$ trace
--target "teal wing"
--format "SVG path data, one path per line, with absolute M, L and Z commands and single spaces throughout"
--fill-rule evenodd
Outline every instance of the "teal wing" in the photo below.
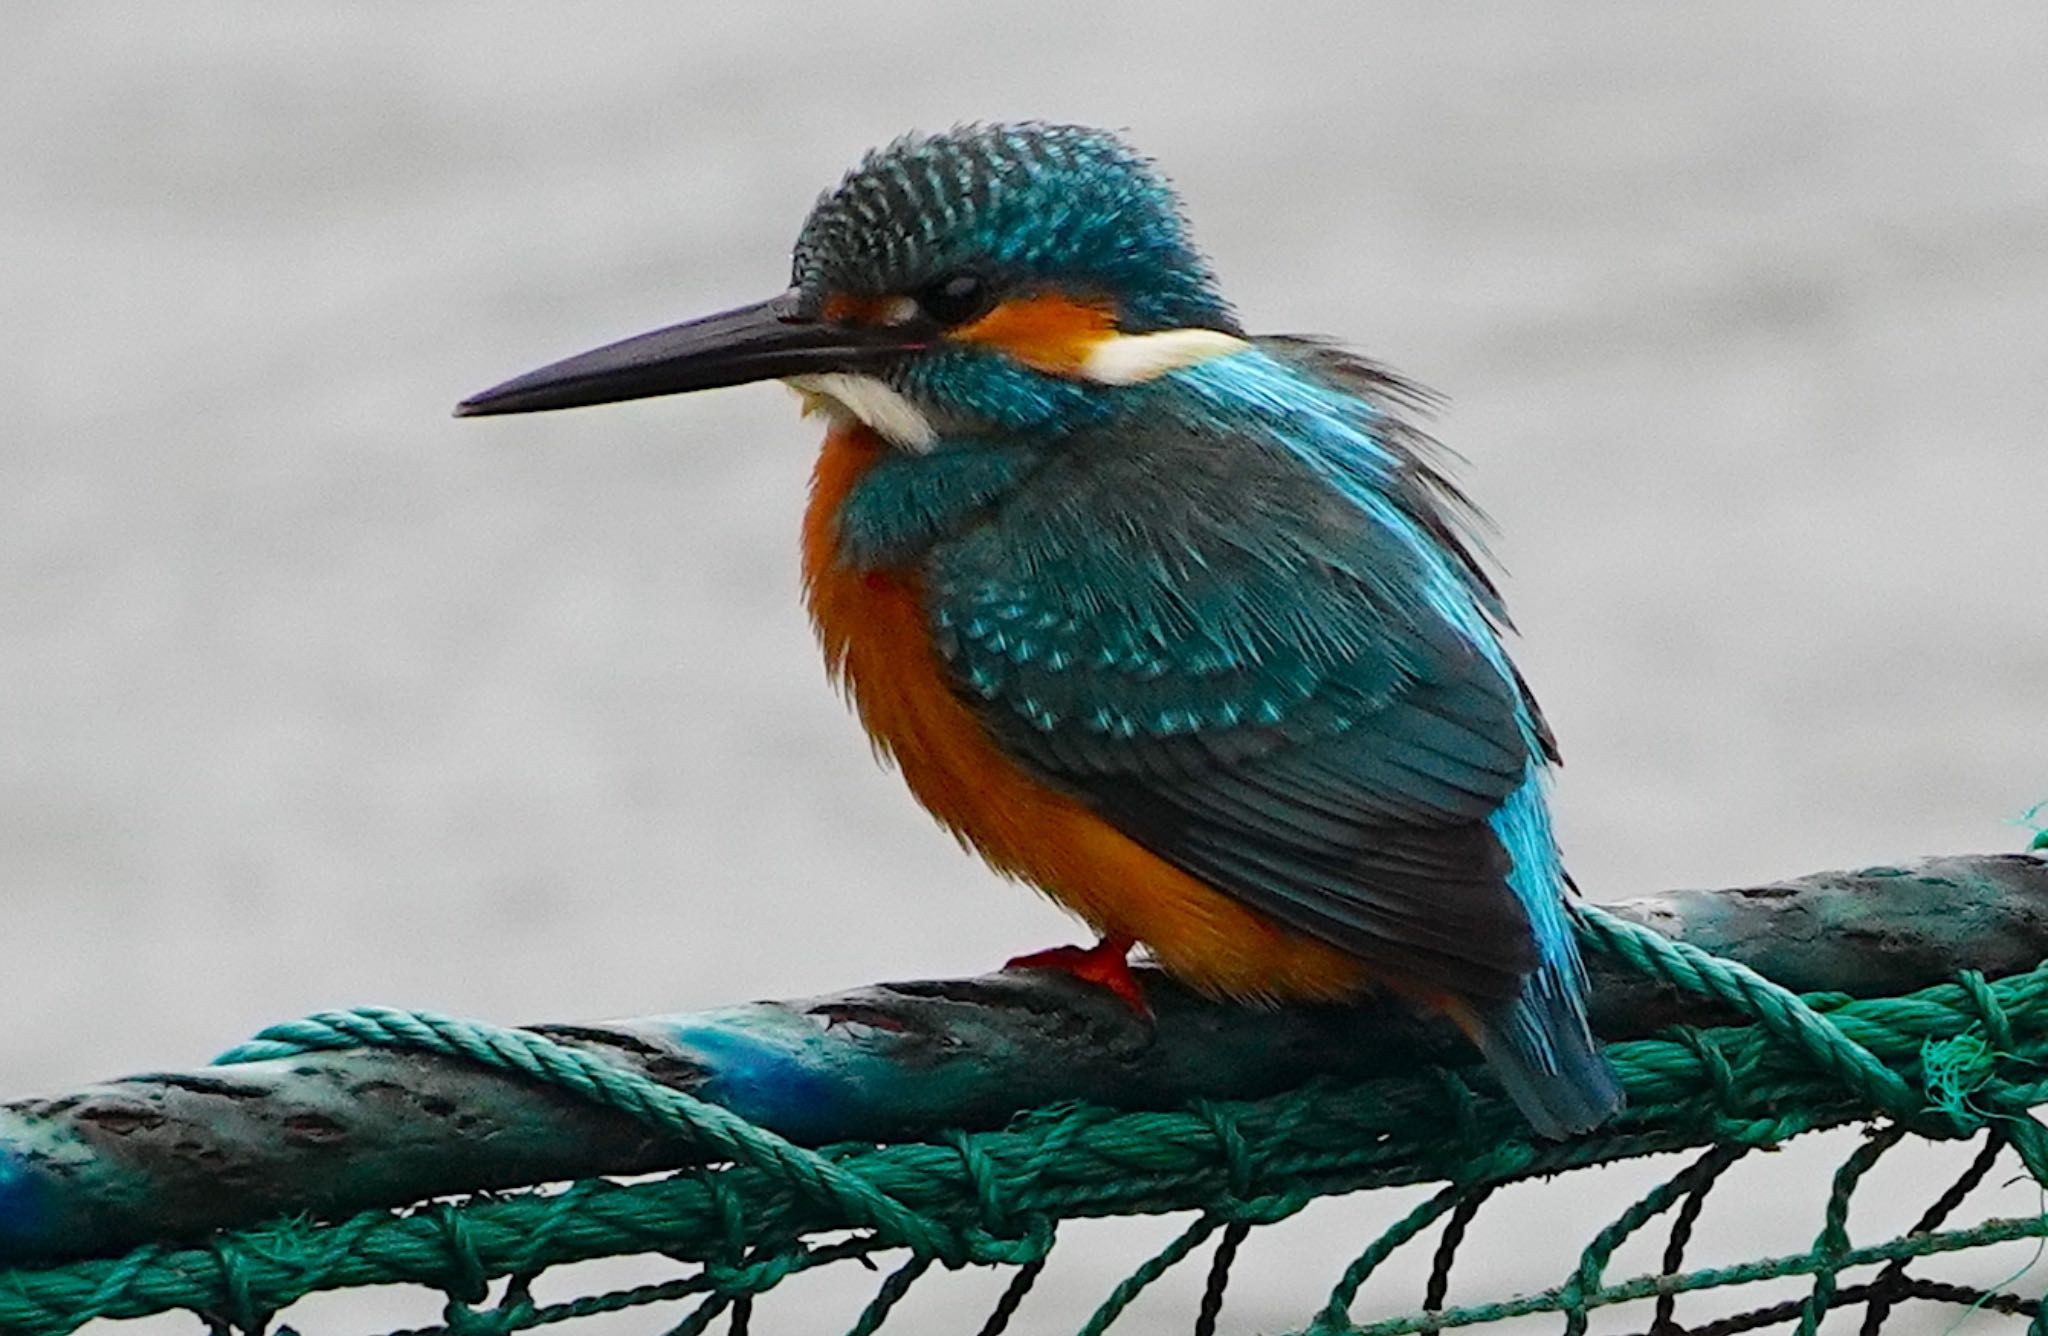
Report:
M 1530 777 L 1532 748 L 1547 745 L 1520 683 L 1446 620 L 1444 599 L 1490 600 L 1463 548 L 1432 555 L 1330 487 L 1289 451 L 1171 424 L 1067 444 L 983 523 L 932 553 L 925 583 L 935 639 L 961 693 L 1003 749 L 1044 781 L 1073 795 L 1153 852 L 1250 907 L 1396 976 L 1479 999 L 1511 1000 L 1537 960 L 1529 915 L 1508 884 L 1509 857 L 1488 821 Z

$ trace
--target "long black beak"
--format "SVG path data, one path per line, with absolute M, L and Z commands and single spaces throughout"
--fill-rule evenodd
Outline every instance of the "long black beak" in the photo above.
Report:
M 913 329 L 836 323 L 801 315 L 794 292 L 775 298 L 620 341 L 526 373 L 462 401 L 454 412 L 459 417 L 535 412 L 645 398 L 815 372 L 870 370 L 927 344 L 929 335 Z

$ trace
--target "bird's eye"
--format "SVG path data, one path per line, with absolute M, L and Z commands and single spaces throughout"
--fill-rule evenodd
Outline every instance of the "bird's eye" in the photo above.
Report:
M 980 275 L 969 272 L 957 272 L 945 276 L 928 285 L 917 294 L 917 302 L 925 314 L 942 326 L 953 326 L 966 323 L 984 314 L 992 303 L 992 287 Z

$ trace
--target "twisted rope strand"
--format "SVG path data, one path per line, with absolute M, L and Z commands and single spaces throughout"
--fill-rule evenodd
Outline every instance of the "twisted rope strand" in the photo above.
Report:
M 631 1115 L 652 1126 L 716 1150 L 723 1157 L 781 1175 L 804 1192 L 844 1209 L 851 1221 L 874 1228 L 922 1255 L 964 1261 L 958 1238 L 837 1165 L 717 1105 L 656 1082 L 642 1074 L 530 1032 L 422 1012 L 368 1007 L 322 1013 L 267 1030 L 215 1060 L 221 1066 L 318 1050 L 363 1047 L 401 1048 L 462 1058 L 490 1068 L 517 1072 Z
M 647 1304 L 708 1296 L 675 1330 L 699 1333 L 723 1310 L 743 1324 L 749 1300 L 794 1272 L 899 1246 L 910 1251 L 854 1327 L 872 1333 L 932 1262 L 1023 1266 L 989 1323 L 1000 1331 L 1041 1269 L 1057 1220 L 1094 1215 L 1198 1211 L 1194 1224 L 1115 1288 L 1083 1330 L 1099 1336 L 1142 1291 L 1219 1228 L 1227 1230 L 1210 1275 L 1223 1276 L 1248 1227 L 1284 1218 L 1320 1195 L 1397 1184 L 1450 1184 L 1363 1249 L 1336 1284 L 1313 1330 L 1395 1336 L 1538 1312 L 1564 1312 L 1577 1332 L 1592 1308 L 1656 1295 L 1662 1326 L 1678 1293 L 1802 1274 L 1815 1281 L 1798 1314 L 1810 1333 L 1832 1305 L 1940 1297 L 1940 1284 L 1903 1275 L 1909 1258 L 2048 1234 L 2048 1220 L 2031 1218 L 1934 1233 L 1945 1209 L 1904 1237 L 1858 1249 L 1848 1242 L 1847 1203 L 1863 1173 L 1905 1131 L 1953 1139 L 1993 1124 L 2044 1180 L 2048 1132 L 2025 1111 L 2048 1094 L 2048 968 L 1990 983 L 1976 975 L 1900 998 L 1799 997 L 1743 967 L 1587 907 L 1578 913 L 1585 943 L 1660 981 L 1751 1017 L 1751 1024 L 1612 1046 L 1631 1107 L 1613 1126 L 1567 1143 L 1537 1143 L 1483 1070 L 1428 1071 L 1347 1088 L 1319 1084 L 1268 1099 L 1138 1114 L 1072 1107 L 1035 1114 L 1000 1132 L 953 1135 L 938 1142 L 807 1150 L 705 1101 L 538 1034 L 381 1007 L 325 1013 L 268 1030 L 220 1059 L 234 1063 L 358 1045 L 406 1049 L 510 1072 L 626 1113 L 729 1165 L 628 1184 L 592 1180 L 560 1191 L 481 1197 L 410 1213 L 371 1211 L 337 1222 L 286 1221 L 218 1236 L 203 1248 L 142 1247 L 120 1258 L 0 1272 L 0 1330 L 11 1336 L 57 1336 L 91 1320 L 186 1308 L 250 1328 L 313 1289 L 409 1281 L 441 1287 L 451 1304 L 439 1336 L 485 1336 Z M 1605 1265 L 1623 1241 L 1677 1203 L 1687 1233 L 1705 1187 L 1735 1156 L 1809 1130 L 1867 1119 L 1875 1110 L 1897 1124 L 1841 1166 L 1820 1236 L 1808 1253 L 1677 1275 L 1681 1243 L 1660 1274 L 1607 1283 Z M 1646 1154 L 1705 1147 L 1708 1155 L 1635 1203 L 1588 1245 L 1574 1274 L 1556 1290 L 1501 1303 L 1440 1310 L 1449 1258 L 1476 1199 L 1500 1184 Z M 491 1280 L 581 1259 L 647 1251 L 705 1263 L 698 1276 L 539 1307 L 519 1284 L 494 1309 L 475 1309 Z M 1437 1219 L 1460 1210 L 1440 1246 L 1425 1312 L 1354 1326 L 1347 1311 L 1369 1275 Z M 1968 1057 L 1967 1085 L 1933 1112 L 1931 1051 L 1945 1060 Z M 1837 1288 L 1843 1270 L 1875 1261 L 1891 1264 L 1873 1285 Z M 1222 1291 L 1213 1280 L 1196 1321 L 1214 1325 Z M 1989 1306 L 2040 1317 L 2030 1301 L 2003 1296 Z M 806 1237 L 849 1228 L 856 1236 L 814 1248 Z

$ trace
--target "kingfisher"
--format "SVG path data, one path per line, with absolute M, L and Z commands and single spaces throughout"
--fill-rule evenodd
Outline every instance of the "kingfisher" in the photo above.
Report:
M 938 822 L 1001 873 L 1034 886 L 1086 922 L 1100 940 L 1017 957 L 1012 967 L 1067 969 L 1145 1008 L 1128 960 L 1135 946 L 1198 991 L 1251 1003 L 1341 1000 L 1376 991 L 1450 1018 L 1475 1044 L 1537 1133 L 1555 1139 L 1595 1128 L 1621 1107 L 1621 1089 L 1587 1027 L 1584 978 L 1547 798 L 1554 736 L 1501 640 L 1510 625 L 1475 532 L 1480 518 L 1415 422 L 1427 396 L 1384 368 L 1317 338 L 1248 335 L 1196 247 L 1177 196 L 1149 160 L 1103 130 L 1032 122 L 909 135 L 870 153 L 811 209 L 795 244 L 790 287 L 770 299 L 611 344 L 504 382 L 459 404 L 460 417 L 551 410 L 780 379 L 828 423 L 801 531 L 805 597 L 829 667 L 876 746 Z

